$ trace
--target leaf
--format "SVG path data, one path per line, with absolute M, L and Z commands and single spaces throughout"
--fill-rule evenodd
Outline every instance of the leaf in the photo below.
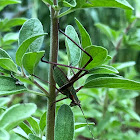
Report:
M 43 131 L 41 132 L 43 132 L 46 125 L 46 112 L 44 112 L 40 119 L 39 125 L 41 130 Z
M 32 128 L 35 133 L 35 134 L 39 135 L 39 125 L 37 121 L 36 122 L 35 118 L 31 117 L 27 119 L 28 122 Z
M 92 45 L 91 39 L 88 33 L 80 22 L 75 18 L 77 26 L 78 26 L 80 32 L 81 38 L 81 44 L 83 48 L 87 48 L 85 47 Z
M 41 0 L 46 4 L 48 4 L 53 5 L 53 1 L 51 0 Z
M 22 3 L 18 0 L 0 0 L 0 10 L 1 10 L 6 6 L 8 5 Z
M 120 72 L 116 71 L 118 70 L 113 67 L 108 65 L 102 65 L 102 66 L 94 68 L 89 70 L 89 74 L 107 74 L 118 73 Z
M 45 35 L 45 33 L 41 34 L 37 34 L 27 39 L 21 44 L 16 53 L 16 60 L 17 66 L 18 64 L 21 68 L 22 64 L 22 59 L 27 50 L 32 42 L 41 36 Z
M 19 34 L 19 38 L 18 42 L 19 46 L 26 40 L 30 37 L 33 36 L 40 34 L 43 34 L 44 33 L 42 24 L 41 23 L 38 19 L 34 18 L 30 18 L 32 19 L 27 20 L 23 25 L 20 30 Z M 42 45 L 44 37 L 42 37 L 44 36 L 40 37 L 30 44 L 29 48 L 28 49 L 29 52 L 34 52 L 39 50 Z
M 17 66 L 15 64 L 12 60 L 8 53 L 4 50 L 0 48 L 0 67 L 2 67 L 4 69 L 15 72 L 16 74 L 18 71 Z
M 2 129 L 0 129 L 0 140 L 10 140 L 10 136 L 8 132 L 6 130 Z
M 14 73 L 18 73 L 18 71 L 17 67 L 13 61 L 11 59 L 7 58 L 0 58 L 0 66 L 5 69 L 11 71 L 16 72 Z
M 43 55 L 44 55 L 45 51 L 40 51 L 36 52 L 29 52 L 24 54 L 23 59 L 23 65 L 25 69 L 26 69 L 29 74 L 33 74 L 34 73 L 34 69 L 35 67 L 39 62 Z
M 106 25 L 100 23 L 96 23 L 95 26 L 99 28 L 110 40 L 114 40 L 112 33 L 112 31 L 110 27 Z
M 123 110 L 127 113 L 134 119 L 135 119 L 140 122 L 140 116 L 135 112 L 129 108 L 124 108 L 121 110 Z
M 74 7 L 69 8 L 68 10 L 60 14 L 58 17 L 61 17 L 77 10 L 79 10 L 85 8 L 96 8 L 100 7 L 111 8 L 119 8 L 131 10 L 135 10 L 134 9 L 126 0 L 76 0 L 77 5 Z
M 87 126 L 87 123 L 75 123 L 75 130 L 80 128 L 83 127 Z M 95 123 L 88 123 L 88 125 L 95 125 Z
M 76 5 L 76 1 L 74 0 L 58 0 L 58 5 L 61 7 L 75 7 Z
M 86 69 L 90 69 L 97 66 L 101 65 L 106 59 L 107 55 L 107 50 L 104 48 L 100 46 L 92 46 L 94 45 L 90 46 L 86 48 L 85 47 L 85 51 L 89 53 L 92 57 L 93 59 L 91 63 L 87 65 L 89 66 L 86 67 Z M 88 57 L 87 54 L 83 53 L 83 55 L 80 63 L 80 67 L 82 67 L 86 64 L 89 59 L 89 55 Z
M 63 105 L 59 108 L 56 120 L 55 131 L 55 140 L 73 140 L 74 130 L 74 119 L 73 114 L 69 106 L 64 104 L 65 105 Z
M 6 20 L 8 21 L 4 23 L 2 29 L 2 31 L 7 31 L 11 30 L 12 27 L 18 26 L 23 24 L 27 19 L 25 18 L 12 18 L 14 19 Z
M 116 69 L 121 70 L 125 68 L 134 66 L 136 63 L 135 61 L 128 61 L 130 62 L 117 63 L 113 64 L 113 65 Z
M 3 41 L 2 46 L 4 44 L 5 45 L 9 45 L 17 41 L 18 39 L 18 33 L 11 33 L 13 32 L 5 34 L 3 38 Z
M 28 135 L 29 133 L 33 133 L 31 129 L 30 129 L 28 125 L 23 122 L 19 124 L 20 128 Z
M 6 104 L 10 101 L 10 98 L 8 97 L 1 97 L 0 100 L 0 107 L 4 106 Z
M 25 120 L 29 117 L 35 112 L 37 108 L 35 104 L 31 103 L 26 103 L 28 104 L 17 104 L 12 106 L 5 111 L 2 115 L 0 119 L 0 128 L 5 128 L 5 130 L 9 130 L 8 131 L 15 127 L 21 122 L 24 120 Z
M 4 76 L 0 76 L 0 96 L 7 95 L 16 94 L 24 92 L 27 90 L 23 85 L 17 84 L 16 83 L 17 81 L 13 78 Z
M 71 66 L 75 66 L 79 63 L 81 55 L 81 51 L 79 47 L 74 44 L 71 40 L 66 37 L 65 42 L 67 50 L 69 62 Z M 68 25 L 65 30 L 66 35 L 67 35 L 72 39 L 79 45 L 80 45 L 80 42 L 77 34 L 74 28 L 72 27 L 74 26 Z
M 33 134 L 29 134 L 29 140 L 42 140 L 42 139 L 38 137 Z
M 87 81 L 84 86 L 86 88 L 103 88 L 101 87 L 114 88 L 126 89 L 130 90 L 140 90 L 140 82 L 138 82 L 131 80 L 123 78 L 117 77 L 100 77 L 93 79 L 89 76 L 86 81 Z M 89 79 L 91 80 L 88 80 Z

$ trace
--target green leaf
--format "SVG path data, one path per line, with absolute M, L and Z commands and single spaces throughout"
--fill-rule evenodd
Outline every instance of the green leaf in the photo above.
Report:
M 39 125 L 41 130 L 43 131 L 41 132 L 43 132 L 46 125 L 46 112 L 44 112 L 40 119 Z
M 74 130 L 74 119 L 73 114 L 69 106 L 67 105 L 63 105 L 59 108 L 56 120 L 55 133 L 55 140 L 73 140 Z
M 15 72 L 16 73 L 18 73 L 18 70 L 16 65 L 15 64 L 11 59 L 7 58 L 0 58 L 0 66 L 4 69 Z
M 93 59 L 91 63 L 86 67 L 86 69 L 90 69 L 97 66 L 101 65 L 106 59 L 107 57 L 107 53 L 108 53 L 106 49 L 100 46 L 92 46 L 94 45 L 90 46 L 86 48 L 85 47 L 85 51 L 89 53 L 92 57 Z M 89 55 L 88 57 L 87 54 L 83 53 L 83 55 L 80 63 L 80 67 L 82 67 L 86 64 L 89 59 Z
M 80 128 L 83 127 L 87 126 L 87 123 L 75 123 L 75 130 Z M 95 125 L 95 123 L 88 123 L 88 125 Z
M 10 98 L 8 97 L 1 97 L 0 100 L 0 107 L 4 106 L 6 104 L 10 101 Z
M 68 10 L 60 14 L 58 17 L 61 17 L 77 10 L 85 8 L 96 8 L 100 7 L 111 8 L 121 8 L 131 10 L 135 9 L 125 0 L 76 0 L 77 5 L 74 7 L 69 8 Z
M 140 90 L 140 82 L 137 82 L 132 80 L 126 79 L 119 77 L 100 77 L 93 79 L 91 79 L 93 78 L 89 76 L 86 81 L 85 85 L 83 86 L 86 88 L 100 88 L 104 87 L 109 88 L 118 88 L 122 89 L 135 90 Z
M 8 132 L 6 130 L 2 129 L 0 129 L 0 140 L 10 140 L 10 136 Z
M 76 1 L 74 0 L 58 0 L 58 5 L 61 7 L 75 7 L 76 5 Z
M 29 140 L 42 140 L 42 139 L 38 137 L 33 134 L 29 134 Z
M 0 0 L 0 10 L 1 10 L 6 6 L 8 5 L 22 3 L 18 0 Z
M 80 32 L 81 38 L 81 44 L 83 48 L 87 48 L 85 47 L 92 45 L 91 39 L 88 33 L 80 22 L 75 18 L 77 26 L 78 26 Z
M 3 41 L 2 46 L 4 44 L 5 45 L 9 45 L 17 41 L 18 39 L 18 33 L 11 33 L 13 32 L 5 34 L 3 38 Z
M 136 63 L 135 61 L 128 61 L 130 62 L 117 63 L 113 64 L 113 65 L 116 69 L 121 70 L 125 68 L 134 66 Z
M 31 52 L 25 53 L 25 55 L 23 57 L 23 65 L 25 69 L 26 69 L 29 74 L 33 74 L 34 73 L 34 69 L 35 67 L 39 62 L 43 55 L 44 55 L 45 51 L 39 51 L 37 52 Z
M 8 21 L 4 26 L 4 30 L 6 31 L 13 27 L 21 25 L 28 19 L 25 18 L 14 18 L 10 20 L 8 20 Z
M 53 5 L 53 1 L 51 0 L 41 0 L 46 4 L 48 4 Z
M 28 125 L 23 122 L 19 124 L 20 128 L 28 135 L 29 133 L 33 133 L 31 129 L 30 129 Z
M 127 126 L 128 125 L 132 127 L 136 127 L 140 128 L 140 122 L 134 121 L 129 122 L 131 121 L 127 122 Z
M 31 103 L 26 103 L 28 104 L 17 104 L 12 106 L 5 111 L 2 115 L 0 119 L 0 128 L 5 128 L 6 130 L 10 130 L 15 127 L 21 122 L 24 120 L 25 120 L 29 117 L 35 112 L 37 108 L 35 104 Z
M 99 28 L 110 40 L 114 39 L 112 33 L 112 29 L 108 26 L 100 23 L 96 23 L 95 26 Z
M 75 66 L 79 63 L 81 55 L 81 51 L 79 47 L 77 46 L 70 40 L 66 37 L 65 42 L 67 50 L 68 55 L 69 63 L 71 66 Z M 74 26 L 68 25 L 65 30 L 66 35 L 67 35 L 71 38 L 79 45 L 80 45 L 80 42 L 77 34 L 74 28 L 72 27 Z
M 140 122 L 140 116 L 135 112 L 129 108 L 123 108 L 122 110 L 129 114 L 133 119 L 135 119 Z
M 116 71 L 118 70 L 113 67 L 108 65 L 102 65 L 102 66 L 94 68 L 89 70 L 89 74 L 107 74 L 118 73 L 120 72 Z
M 18 71 L 17 66 L 15 64 L 12 60 L 8 53 L 4 50 L 0 48 L 0 66 L 4 69 L 15 72 L 16 74 Z
M 19 34 L 19 38 L 18 42 L 19 46 L 26 40 L 30 37 L 33 36 L 40 34 L 43 34 L 44 33 L 42 24 L 41 23 L 38 19 L 34 18 L 32 18 L 30 19 L 25 22 L 20 30 Z M 29 52 L 34 52 L 39 50 L 42 45 L 44 37 L 42 37 L 44 36 L 40 37 L 30 44 L 30 45 L 28 49 Z
M 23 85 L 17 84 L 15 83 L 18 82 L 14 79 L 10 77 L 0 76 L 0 96 L 7 95 L 16 94 L 24 92 L 27 90 Z
M 32 128 L 35 133 L 35 134 L 39 135 L 39 125 L 37 121 L 36 122 L 35 118 L 31 117 L 27 119 L 28 122 Z
M 21 44 L 16 53 L 16 60 L 17 66 L 18 64 L 21 68 L 22 64 L 22 60 L 24 55 L 32 42 L 41 36 L 45 35 L 45 33 L 41 34 L 37 34 L 27 39 Z

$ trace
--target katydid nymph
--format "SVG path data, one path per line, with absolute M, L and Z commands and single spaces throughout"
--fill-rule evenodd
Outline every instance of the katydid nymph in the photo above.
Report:
M 92 56 L 87 52 L 71 38 L 67 35 L 61 30 L 59 28 L 59 31 L 75 44 L 75 45 L 81 49 L 81 51 L 82 51 L 89 56 L 89 60 L 86 63 L 82 68 L 79 68 L 71 66 L 60 64 L 52 62 L 51 62 L 44 60 L 43 59 L 44 55 L 41 59 L 42 62 L 48 63 L 53 65 L 53 76 L 55 81 L 59 87 L 59 90 L 57 87 L 56 89 L 63 94 L 67 96 L 66 97 L 62 99 L 56 101 L 55 103 L 64 99 L 67 99 L 68 98 L 72 100 L 70 104 L 71 107 L 76 105 L 79 106 L 86 121 L 90 132 L 93 138 L 93 135 L 88 124 L 87 120 L 81 107 L 80 101 L 79 100 L 76 94 L 82 87 L 82 86 L 76 90 L 75 90 L 73 86 L 74 82 L 75 82 L 82 77 L 88 73 L 88 70 L 85 69 L 88 64 L 93 60 Z M 79 71 L 76 73 L 69 79 L 68 78 L 64 72 L 63 73 L 62 69 L 57 66 L 58 65 L 63 66 L 71 68 L 76 69 Z

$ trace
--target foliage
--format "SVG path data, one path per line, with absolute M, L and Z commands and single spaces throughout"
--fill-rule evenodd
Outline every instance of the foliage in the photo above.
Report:
M 58 5 L 54 5 L 52 0 L 43 0 L 44 3 L 51 6 L 55 10 L 57 18 L 65 16 L 72 12 L 88 8 L 103 7 L 121 8 L 125 10 L 125 16 L 128 26 L 124 26 L 124 33 L 121 28 L 117 30 L 113 29 L 109 26 L 102 23 L 96 23 L 95 26 L 100 30 L 102 38 L 103 33 L 113 45 L 113 51 L 109 50 L 102 45 L 106 40 L 101 41 L 101 45 L 93 45 L 91 35 L 87 32 L 85 28 L 76 17 L 75 20 L 77 27 L 73 27 L 72 25 L 67 25 L 64 32 L 69 36 L 79 45 L 81 45 L 92 56 L 93 60 L 86 68 L 89 72 L 85 77 L 80 79 L 74 86 L 76 88 L 82 85 L 83 89 L 79 91 L 78 96 L 80 100 L 86 117 L 92 123 L 89 123 L 90 127 L 95 138 L 103 140 L 126 139 L 126 140 L 133 139 L 138 139 L 140 135 L 136 133 L 135 128 L 140 128 L 140 117 L 134 110 L 134 104 L 133 99 L 139 96 L 138 90 L 140 90 L 140 83 L 135 79 L 136 72 L 134 69 L 135 61 L 130 61 L 123 63 L 115 63 L 119 61 L 119 48 L 131 47 L 134 50 L 139 50 L 139 30 L 131 33 L 131 29 L 135 27 L 139 28 L 139 21 L 137 17 L 132 14 L 133 7 L 125 0 L 109 0 L 111 1 L 103 0 L 58 0 Z M 41 46 L 42 46 L 44 37 L 47 33 L 44 33 L 42 23 L 36 18 L 31 18 L 27 20 L 24 18 L 15 18 L 11 19 L 4 19 L 0 21 L 1 40 L 0 41 L 0 71 L 2 75 L 0 77 L 0 96 L 6 95 L 9 97 L 0 97 L 0 139 L 5 139 L 9 140 L 16 138 L 22 139 L 37 140 L 45 139 L 46 131 L 46 113 L 41 108 L 39 114 L 36 106 L 37 102 L 33 103 L 20 104 L 16 103 L 8 108 L 8 105 L 11 99 L 8 95 L 13 95 L 13 98 L 16 94 L 23 93 L 37 95 L 48 97 L 48 101 L 50 96 L 47 90 L 47 86 L 41 82 L 34 78 L 35 69 L 45 52 L 40 50 Z M 60 105 L 64 103 L 67 104 L 69 100 L 57 103 L 57 108 L 57 113 L 55 131 L 55 140 L 66 139 L 72 140 L 73 138 L 80 139 L 80 137 L 91 138 L 91 136 L 88 129 L 85 129 L 86 124 L 83 116 L 78 108 L 71 108 L 67 105 Z M 83 52 L 72 42 L 65 36 L 65 44 L 67 52 L 69 65 L 82 68 L 89 59 L 89 57 Z M 7 5 L 19 3 L 19 1 L 6 1 L 0 0 L 0 7 L 1 11 Z M 12 45 L 18 40 L 18 48 L 13 58 L 6 50 L 13 49 Z M 13 27 L 17 26 L 22 25 L 19 34 L 15 32 L 11 32 Z M 73 73 L 68 69 L 67 74 L 71 77 Z M 81 40 L 80 40 L 76 28 L 80 34 Z M 58 98 L 63 97 L 61 94 Z M 124 57 L 127 54 L 123 54 Z M 73 72 L 77 72 L 75 69 Z

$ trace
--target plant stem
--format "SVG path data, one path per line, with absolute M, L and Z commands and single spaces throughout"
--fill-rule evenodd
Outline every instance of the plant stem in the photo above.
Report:
M 46 140 L 54 140 L 54 134 L 55 118 L 55 103 L 53 106 L 53 104 L 56 100 L 55 87 L 52 85 L 55 85 L 55 82 L 53 78 L 53 65 L 50 65 L 49 72 L 49 79 L 48 79 L 51 84 L 49 84 L 49 92 L 50 96 L 47 103 L 47 133 Z M 57 63 L 58 48 L 59 44 L 58 35 L 58 18 L 56 18 L 55 12 L 53 8 L 51 6 L 50 10 L 51 14 L 51 25 L 50 36 L 51 34 L 50 41 L 50 57 L 49 61 L 51 62 L 55 62 Z M 54 0 L 54 5 L 57 5 L 57 0 Z

